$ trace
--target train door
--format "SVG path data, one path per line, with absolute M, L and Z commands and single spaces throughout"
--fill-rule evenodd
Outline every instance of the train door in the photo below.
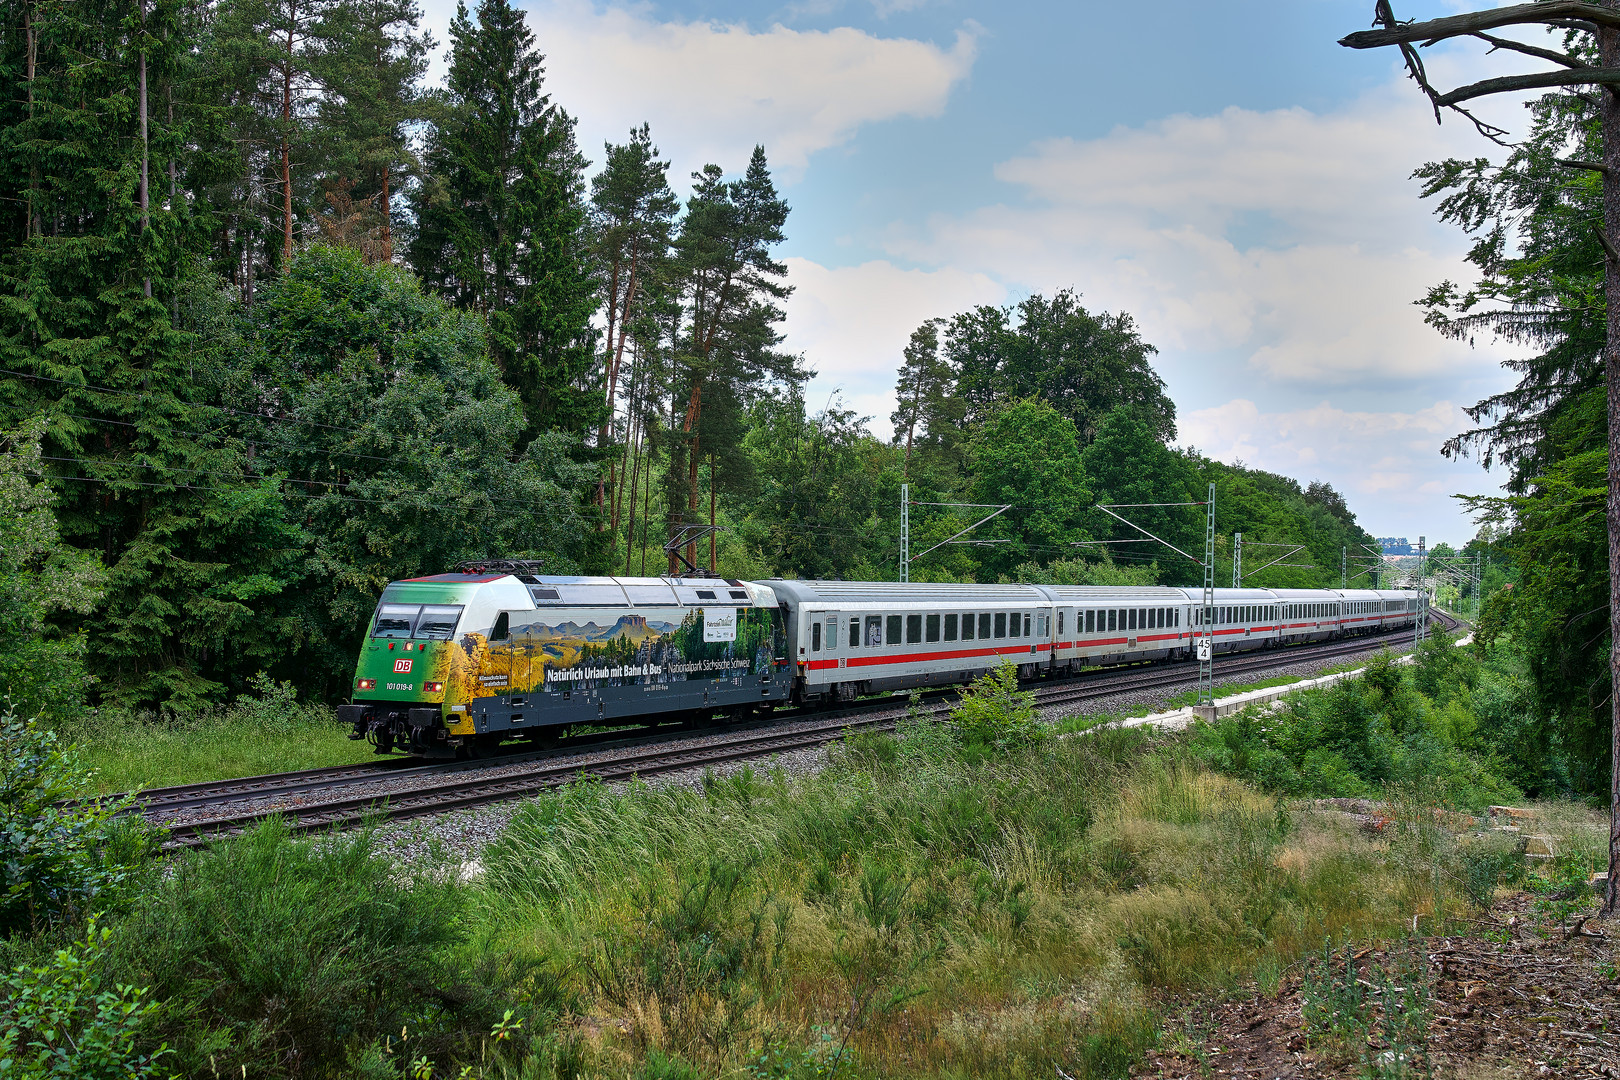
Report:
M 827 623 L 828 613 L 824 610 L 805 610 L 803 616 L 806 622 L 808 655 L 813 669 L 818 669 L 824 665 L 817 662 L 825 659 L 825 654 L 830 651 L 836 639 L 836 634 L 827 635 Z

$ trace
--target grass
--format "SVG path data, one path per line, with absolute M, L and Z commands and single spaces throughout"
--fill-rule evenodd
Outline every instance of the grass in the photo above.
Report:
M 1218 770 L 1194 738 L 1108 728 L 1087 739 L 1059 739 L 1031 719 L 1030 694 L 994 677 L 978 686 L 976 724 L 908 717 L 894 734 L 852 734 L 834 748 L 831 766 L 807 777 L 747 768 L 691 786 L 578 782 L 525 803 L 482 858 L 483 874 L 470 882 L 444 860 L 400 867 L 359 836 L 295 841 L 276 823 L 170 863 L 114 921 L 110 978 L 153 989 L 166 1008 L 146 1038 L 167 1041 L 187 1075 L 518 1078 L 889 1077 L 1123 1078 L 1161 1036 L 1163 1012 L 1189 996 L 1276 992 L 1285 971 L 1336 943 L 1398 937 L 1420 915 L 1427 932 L 1446 932 L 1498 883 L 1499 855 L 1453 833 L 1417 784 L 1386 787 L 1390 825 L 1370 836 L 1340 816 L 1282 800 Z M 268 691 L 238 709 L 302 720 Z M 1572 807 L 1548 826 L 1573 839 L 1591 831 Z M 1322 996 L 1334 990 L 1329 967 L 1321 967 Z
M 53 725 L 62 738 L 76 745 L 82 763 L 95 770 L 94 787 L 104 793 L 360 762 L 373 759 L 373 748 L 366 742 L 348 740 L 348 728 L 338 724 L 330 707 L 297 703 L 290 685 L 260 681 L 258 697 L 242 697 L 232 704 L 193 714 L 158 714 L 102 709 Z
M 633 1074 L 646 1061 L 683 1061 L 708 1075 L 754 1066 L 757 1075 L 1016 1076 L 1121 1077 L 1157 1036 L 1159 1003 L 1178 991 L 1230 990 L 1276 973 L 1332 940 L 1394 934 L 1419 911 L 1443 921 L 1464 908 L 1453 888 L 1455 847 L 1421 814 L 1408 815 L 1386 841 L 1370 839 L 1329 816 L 1302 813 L 1193 763 L 1175 747 L 1135 731 L 1106 731 L 1089 740 L 1048 740 L 995 758 L 975 760 L 944 726 L 922 722 L 897 739 L 868 735 L 846 740 L 835 768 L 806 779 L 746 771 L 693 789 L 580 785 L 540 798 L 521 812 L 485 861 L 479 917 L 502 947 L 568 977 L 566 991 L 580 1014 L 614 1019 L 595 1033 L 592 1051 L 604 1072 Z

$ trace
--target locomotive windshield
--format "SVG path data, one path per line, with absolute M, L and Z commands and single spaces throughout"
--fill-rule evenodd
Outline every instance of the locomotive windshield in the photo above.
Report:
M 452 638 L 463 606 L 437 605 L 407 605 L 384 602 L 379 604 L 372 632 L 374 638 L 413 638 L 447 639 Z
M 426 605 L 422 609 L 422 613 L 416 629 L 416 637 L 440 639 L 452 638 L 462 610 L 461 606 Z
M 379 605 L 374 624 L 372 637 L 406 638 L 411 637 L 421 609 L 419 605 L 404 605 L 384 603 Z

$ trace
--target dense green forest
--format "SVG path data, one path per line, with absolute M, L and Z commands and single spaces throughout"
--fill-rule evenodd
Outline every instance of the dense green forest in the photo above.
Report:
M 1195 583 L 1196 564 L 1093 509 L 1097 503 L 1198 502 L 1216 484 L 1223 584 L 1230 580 L 1230 534 L 1243 532 L 1253 569 L 1301 542 L 1307 549 L 1245 579 L 1257 585 L 1337 584 L 1347 551 L 1357 576 L 1367 537 L 1337 492 L 1173 449 L 1176 413 L 1129 314 L 1088 312 L 1073 288 L 932 319 L 919 327 L 901 357 L 891 441 L 836 402 L 812 412 L 801 391 L 815 360 L 783 350 L 786 268 L 775 256 L 790 218 L 762 149 L 674 184 L 645 125 L 589 162 L 565 108 L 546 93 L 541 43 L 508 0 L 486 0 L 453 19 L 444 85 L 424 84 L 429 41 L 411 0 L 156 0 L 138 7 L 8 0 L 0 64 L 13 91 L 0 105 L 0 419 L 6 444 L 5 630 L 18 649 L 0 662 L 5 688 L 30 708 L 69 709 L 84 696 L 113 705 L 193 705 L 239 693 L 258 671 L 295 679 L 317 697 L 346 688 L 355 639 L 384 583 L 486 556 L 541 557 L 555 573 L 666 573 L 665 540 L 688 522 L 724 527 L 683 554 L 728 576 L 897 577 L 902 484 L 916 503 L 1010 504 L 990 525 L 914 561 L 915 579 Z M 1139 512 L 1140 523 L 1184 552 L 1202 556 L 1202 510 L 1183 507 Z M 913 505 L 911 551 L 920 553 L 970 523 L 969 508 Z

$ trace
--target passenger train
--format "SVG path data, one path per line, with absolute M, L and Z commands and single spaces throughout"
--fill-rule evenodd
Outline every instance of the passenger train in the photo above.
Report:
M 538 576 L 527 563 L 492 563 L 390 584 L 383 592 L 358 659 L 352 702 L 339 707 L 339 718 L 384 753 L 397 749 L 428 757 L 470 756 L 515 736 L 548 739 L 573 725 L 639 723 L 767 713 L 782 703 L 833 703 L 879 692 L 965 683 L 1008 661 L 1025 680 L 1097 666 L 1190 657 L 1205 628 L 1201 588 L 891 583 L 786 580 L 744 581 L 706 577 L 623 578 Z M 1413 627 L 1419 613 L 1416 591 L 1243 589 L 1216 589 L 1207 631 L 1218 654 Z

